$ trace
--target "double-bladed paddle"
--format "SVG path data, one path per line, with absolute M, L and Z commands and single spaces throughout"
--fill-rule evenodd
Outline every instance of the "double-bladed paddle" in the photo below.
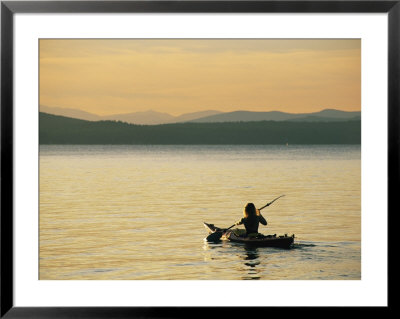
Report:
M 206 240 L 210 242 L 215 242 L 220 240 L 224 233 L 236 225 L 236 223 L 226 229 L 217 230 L 206 237 Z M 265 205 L 262 207 L 258 209 L 261 210 L 269 206 L 278 199 L 286 195 L 281 195 Z
M 223 234 L 230 229 L 236 225 L 236 223 L 226 229 L 217 230 L 206 237 L 206 241 L 211 242 L 215 242 L 219 241 Z

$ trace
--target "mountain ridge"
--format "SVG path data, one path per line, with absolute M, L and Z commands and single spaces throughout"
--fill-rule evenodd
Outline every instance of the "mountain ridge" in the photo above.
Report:
M 350 112 L 332 109 L 325 109 L 318 112 L 304 113 L 289 113 L 278 111 L 261 112 L 243 111 L 236 111 L 224 113 L 219 114 L 195 120 L 193 122 L 206 122 L 210 123 L 215 122 L 224 122 L 247 121 L 258 121 L 262 120 L 271 121 L 269 120 L 278 121 L 303 120 L 311 119 L 316 120 L 320 119 L 324 121 L 329 120 L 334 120 L 361 119 L 361 112 L 355 111 Z
M 178 116 L 174 116 L 169 114 L 152 110 L 115 114 L 102 116 L 77 109 L 69 108 L 51 107 L 43 105 L 40 105 L 40 112 L 61 116 L 91 121 L 112 120 L 121 121 L 132 124 L 137 124 L 152 125 L 172 123 L 189 121 L 199 117 L 208 116 L 220 113 L 220 111 L 213 110 L 185 113 Z
M 323 121 L 321 122 L 348 120 L 352 119 L 357 120 L 361 119 L 361 111 L 345 111 L 333 109 L 324 109 L 318 112 L 302 113 L 290 113 L 279 111 L 268 111 L 264 112 L 256 111 L 247 111 L 241 110 L 229 112 L 224 112 L 211 110 L 187 113 L 177 116 L 169 115 L 171 114 L 151 110 L 102 116 L 76 109 L 51 107 L 40 105 L 40 111 L 45 113 L 90 121 L 111 120 L 121 121 L 132 124 L 147 125 L 152 125 L 191 122 L 203 123 L 242 122 L 250 122 L 263 120 L 268 121 Z

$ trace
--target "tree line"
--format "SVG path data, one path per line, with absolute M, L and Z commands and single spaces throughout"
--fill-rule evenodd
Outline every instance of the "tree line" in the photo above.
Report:
M 202 144 L 207 145 L 230 144 L 305 144 L 361 144 L 361 120 L 325 122 L 312 122 L 270 121 L 248 122 L 200 123 L 184 123 L 153 125 L 137 125 L 114 121 L 87 121 L 48 114 L 39 113 L 39 144 L 162 144 L 166 145 L 181 144 Z

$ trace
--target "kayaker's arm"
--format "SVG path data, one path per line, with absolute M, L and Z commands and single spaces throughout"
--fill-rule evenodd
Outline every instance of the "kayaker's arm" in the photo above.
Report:
M 243 224 L 243 219 L 244 221 L 243 217 L 242 219 L 236 222 L 235 224 L 236 226 L 239 225 Z
M 264 225 L 267 225 L 267 221 L 266 220 L 261 214 L 260 212 L 259 214 L 259 222 Z

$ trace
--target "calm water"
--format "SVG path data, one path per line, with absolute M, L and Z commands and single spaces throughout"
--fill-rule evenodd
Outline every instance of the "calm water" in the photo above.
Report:
M 40 279 L 125 279 L 129 280 L 176 279 L 200 280 L 205 279 L 260 279 L 264 280 L 279 279 L 361 279 L 361 146 L 44 146 L 40 146 Z M 243 206 L 249 201 L 260 207 L 281 194 L 285 196 L 263 211 L 268 223 L 267 227 L 261 225 L 259 231 L 265 234 L 296 234 L 295 245 L 289 250 L 270 248 L 251 248 L 228 242 L 209 244 L 203 241 L 207 234 L 202 221 L 213 223 L 221 227 L 228 227 L 242 217 Z

